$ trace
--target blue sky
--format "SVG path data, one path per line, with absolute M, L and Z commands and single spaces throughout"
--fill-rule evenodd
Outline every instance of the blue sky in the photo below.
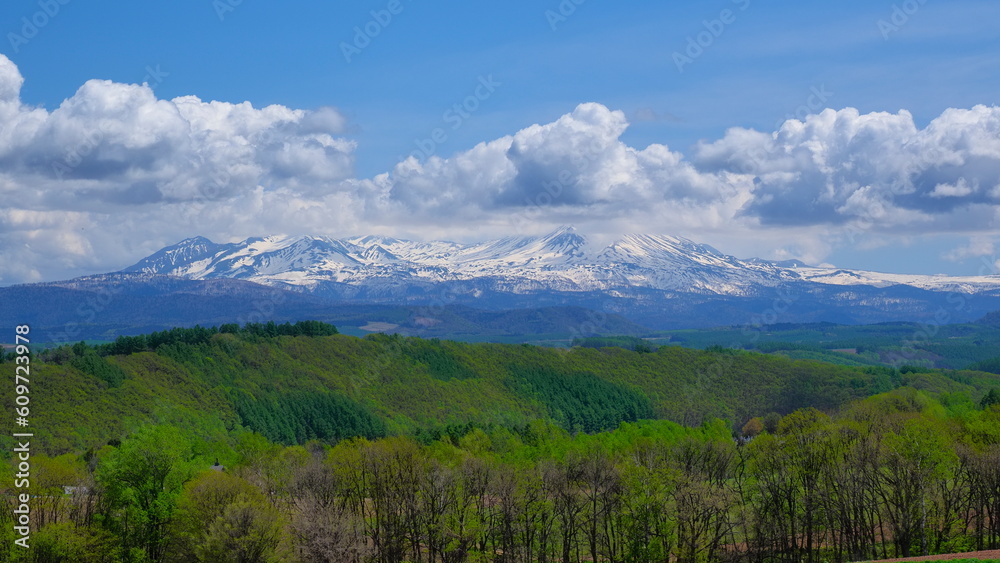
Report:
M 974 274 L 995 260 L 994 176 L 1000 161 L 992 155 L 1000 65 L 1000 5 L 991 2 L 941 1 L 804 3 L 749 0 L 702 2 L 511 1 L 500 3 L 393 1 L 351 2 L 228 0 L 86 3 L 75 0 L 9 1 L 0 6 L 0 49 L 24 80 L 15 98 L 18 118 L 33 124 L 30 109 L 44 109 L 50 125 L 34 127 L 35 144 L 0 147 L 6 214 L 0 225 L 2 284 L 35 281 L 119 269 L 156 249 L 190 235 L 231 240 L 278 231 L 339 235 L 375 233 L 426 238 L 469 239 L 518 231 L 543 232 L 565 222 L 605 239 L 630 229 L 688 236 L 742 257 L 797 258 L 840 266 L 904 272 Z M 750 130 L 772 135 L 789 117 L 816 123 L 778 146 L 739 133 Z M 539 203 L 540 187 L 566 169 L 574 178 L 552 205 Z M 182 177 L 194 159 L 204 175 L 224 177 L 217 189 L 191 188 L 202 179 Z M 897 170 L 911 170 L 918 165 L 904 190 L 878 189 Z M 833 156 L 815 168 L 795 168 L 796 151 Z M 177 117 L 161 104 L 185 95 L 199 98 Z M 885 156 L 902 162 L 882 168 L 878 152 L 894 143 L 915 149 Z M 573 164 L 572 157 L 590 139 L 602 152 Z M 100 123 L 110 128 L 90 145 L 82 135 Z M 210 102 L 251 103 L 253 111 L 234 112 Z M 72 165 L 55 178 L 45 158 Z M 264 116 L 263 108 L 273 105 L 298 114 Z M 759 165 L 737 162 L 752 145 Z M 522 145 L 540 156 L 504 157 Z M 116 88 L 146 82 L 146 90 Z M 93 79 L 106 86 L 80 90 Z M 819 119 L 825 107 L 842 112 Z M 74 110 L 56 111 L 69 98 Z M 531 221 L 510 222 L 513 213 Z M 237 159 L 243 168 L 224 168 Z

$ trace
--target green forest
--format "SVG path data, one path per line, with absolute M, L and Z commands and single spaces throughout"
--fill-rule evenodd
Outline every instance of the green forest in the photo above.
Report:
M 718 347 L 702 350 L 669 346 L 651 347 L 631 339 L 580 342 L 573 348 L 426 340 L 395 335 L 345 336 L 328 324 L 308 321 L 175 329 L 93 345 L 82 343 L 35 351 L 31 359 L 32 453 L 32 548 L 13 545 L 14 465 L 1 480 L 7 501 L 0 560 L 16 562 L 268 562 L 569 562 L 850 561 L 1000 548 L 1000 380 L 987 361 L 971 370 L 836 364 Z M 6 356 L 3 369 L 13 373 L 13 356 Z
M 972 323 L 952 324 L 895 322 L 866 325 L 842 325 L 831 323 L 788 323 L 667 331 L 650 334 L 641 341 L 647 346 L 667 344 L 706 349 L 714 345 L 743 348 L 769 353 L 777 353 L 798 359 L 815 359 L 847 365 L 889 365 L 929 368 L 962 369 L 979 369 L 991 365 L 995 371 L 1000 363 L 1000 321 L 1000 315 L 992 313 Z

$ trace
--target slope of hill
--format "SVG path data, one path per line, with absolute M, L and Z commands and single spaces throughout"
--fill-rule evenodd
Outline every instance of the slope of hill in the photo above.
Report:
M 949 324 L 911 323 L 884 323 L 865 325 L 841 325 L 830 323 L 815 323 L 807 324 L 785 323 L 755 327 L 718 327 L 710 329 L 656 332 L 648 341 L 649 345 L 670 343 L 699 348 L 714 346 L 746 348 L 764 352 L 782 352 L 804 357 L 811 354 L 813 358 L 837 363 L 904 366 L 951 369 L 976 369 L 999 373 L 1000 327 L 977 322 Z
M 833 410 L 848 401 L 908 384 L 938 392 L 966 392 L 976 401 L 1000 376 L 975 372 L 901 374 L 889 368 L 856 368 L 727 350 L 705 351 L 663 346 L 654 353 L 639 353 L 617 348 L 564 350 L 520 345 L 474 344 L 380 335 L 361 339 L 348 336 L 274 336 L 246 333 L 229 326 L 223 330 L 181 329 L 147 337 L 125 338 L 103 348 L 104 357 L 82 344 L 47 352 L 33 363 L 33 409 L 40 421 L 35 432 L 42 449 L 49 452 L 84 451 L 124 435 L 133 425 L 152 420 L 186 424 L 210 434 L 241 424 L 289 444 L 311 438 L 330 440 L 349 434 L 410 433 L 449 424 L 493 424 L 515 428 L 543 416 L 571 430 L 596 430 L 616 427 L 621 422 L 654 416 L 694 426 L 712 418 L 725 418 L 740 426 L 752 417 L 775 412 L 782 414 L 807 406 Z M 331 430 L 323 420 L 350 420 L 338 426 L 363 430 Z
M 520 345 L 471 344 L 383 335 L 362 339 L 341 335 L 329 324 L 309 321 L 179 329 L 120 339 L 97 347 L 78 344 L 45 351 L 31 358 L 31 494 L 17 509 L 30 512 L 32 529 L 19 532 L 17 510 L 0 515 L 0 559 L 7 561 L 223 561 L 246 547 L 273 561 L 483 561 L 575 559 L 598 561 L 855 560 L 991 546 L 998 536 L 979 516 L 996 503 L 1000 376 L 977 372 L 907 372 L 884 367 L 851 368 L 732 350 L 585 348 L 568 350 Z M 0 486 L 11 499 L 19 489 L 9 471 Z M 14 541 L 30 534 L 32 551 L 21 550 Z M 927 526 L 912 525 L 926 508 Z

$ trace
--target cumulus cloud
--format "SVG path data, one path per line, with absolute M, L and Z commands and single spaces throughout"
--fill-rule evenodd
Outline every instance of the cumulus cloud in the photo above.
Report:
M 1000 108 L 982 106 L 948 110 L 921 130 L 908 112 L 860 114 L 856 109 L 826 110 L 799 120 L 788 120 L 774 133 L 734 127 L 716 141 L 698 143 L 689 157 L 656 143 L 641 150 L 627 145 L 619 139 L 629 124 L 623 114 L 598 104 L 584 104 L 550 124 L 536 125 L 446 159 L 434 157 L 424 164 L 410 159 L 376 181 L 389 195 L 385 201 L 422 214 L 496 220 L 500 214 L 619 226 L 663 232 L 746 229 L 802 232 L 811 228 L 814 237 L 853 239 L 860 233 L 879 235 L 985 231 L 994 227 L 1000 196 Z M 829 246 L 810 243 L 809 248 Z
M 703 172 L 726 170 L 755 176 L 754 197 L 741 212 L 767 225 L 842 224 L 860 220 L 880 229 L 964 230 L 989 227 L 993 219 L 992 209 L 1000 200 L 1000 190 L 992 189 L 1000 183 L 1000 107 L 975 106 L 971 109 L 948 109 L 923 129 L 918 128 L 909 112 L 860 114 L 856 109 L 826 110 L 802 120 L 788 120 L 773 134 L 733 128 L 717 141 L 700 143 L 691 158 Z
M 502 226 L 505 218 L 537 217 L 545 226 L 569 220 L 595 224 L 618 220 L 634 221 L 639 213 L 648 221 L 682 221 L 685 215 L 700 222 L 718 206 L 734 205 L 752 186 L 748 179 L 724 172 L 700 172 L 680 154 L 656 143 L 639 151 L 619 139 L 629 125 L 623 113 L 595 103 L 585 103 L 550 124 L 532 125 L 512 135 L 485 143 L 446 159 L 434 156 L 422 164 L 412 157 L 396 166 L 391 172 L 367 182 L 371 192 L 383 191 L 385 209 L 402 213 L 418 212 L 423 216 L 448 217 L 454 221 L 491 219 Z M 650 225 L 659 231 L 666 227 Z
M 1000 108 L 982 106 L 948 110 L 921 129 L 908 112 L 862 114 L 849 107 L 787 121 L 773 133 L 733 127 L 720 140 L 700 142 L 688 157 L 660 143 L 637 149 L 621 140 L 630 123 L 622 112 L 587 102 L 549 123 L 533 125 L 445 158 L 407 159 L 373 178 L 356 178 L 353 172 L 355 145 L 343 115 L 333 107 L 310 110 L 202 100 L 193 96 L 159 100 L 148 86 L 91 80 L 53 110 L 27 106 L 19 99 L 23 78 L 14 63 L 0 55 L 0 246 L 0 284 L 117 270 L 165 245 L 196 234 L 222 241 L 272 233 L 345 235 L 371 233 L 428 238 L 469 239 L 546 230 L 567 223 L 598 237 L 640 231 L 683 235 L 713 243 L 734 254 L 821 261 L 838 243 L 830 229 L 878 235 L 948 232 L 980 236 L 995 224 L 1000 196 Z M 952 254 L 955 259 L 982 254 L 987 245 L 978 240 Z
M 59 275 L 121 268 L 139 251 L 193 234 L 206 233 L 226 239 L 228 230 L 285 229 L 297 216 L 315 214 L 315 207 L 323 206 L 323 223 L 338 219 L 352 195 L 338 192 L 353 175 L 354 142 L 341 137 L 346 125 L 343 116 L 332 107 L 308 112 L 275 105 L 255 109 L 248 103 L 206 102 L 192 96 L 158 100 L 149 86 L 90 80 L 52 111 L 23 104 L 19 95 L 24 79 L 12 61 L 0 55 L 0 190 L 5 202 L 0 216 L 0 283 L 47 279 Z

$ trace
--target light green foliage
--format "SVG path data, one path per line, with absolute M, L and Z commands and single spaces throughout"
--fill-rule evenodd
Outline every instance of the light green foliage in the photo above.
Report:
M 639 353 L 618 347 L 562 350 L 525 346 L 424 341 L 396 336 L 346 337 L 319 326 L 307 329 L 263 324 L 247 328 L 186 329 L 121 340 L 113 350 L 77 345 L 37 361 L 38 387 L 31 404 L 46 415 L 38 431 L 33 467 L 38 555 L 52 561 L 336 561 L 340 562 L 451 561 L 840 561 L 983 547 L 1000 543 L 1000 532 L 985 515 L 1000 514 L 1000 408 L 983 402 L 998 379 L 987 373 L 837 366 L 722 348 L 705 351 L 670 347 Z M 125 373 L 117 387 L 72 364 L 76 357 Z M 0 516 L 6 547 L 0 549 L 0 560 L 12 560 L 10 511 Z M 209 470 L 217 458 L 226 470 Z M 751 419 L 753 432 L 739 434 Z
M 195 550 L 199 561 L 207 563 L 262 563 L 279 560 L 275 557 L 283 535 L 281 516 L 275 508 L 262 502 L 256 502 L 246 499 L 240 499 L 224 508 L 224 512 L 210 524 L 203 541 L 196 545 Z
M 226 472 L 210 470 L 199 475 L 187 483 L 178 502 L 176 517 L 172 526 L 174 539 L 171 545 L 171 559 L 177 561 L 238 561 L 273 561 L 282 537 L 283 525 L 280 513 L 266 498 L 259 488 L 241 478 Z
M 406 437 L 345 440 L 331 448 L 275 445 L 259 434 L 240 431 L 231 436 L 232 464 L 223 471 L 208 470 L 208 461 L 196 457 L 184 433 L 170 426 L 147 426 L 99 453 L 95 479 L 106 500 L 90 523 L 75 518 L 70 507 L 35 536 L 45 553 L 82 561 L 296 561 L 298 556 L 331 561 L 503 561 L 572 560 L 638 562 L 665 560 L 710 561 L 729 559 L 851 560 L 939 551 L 1000 539 L 974 527 L 966 514 L 953 508 L 1000 500 L 989 496 L 1000 474 L 1000 441 L 983 431 L 995 425 L 996 410 L 978 411 L 956 418 L 925 393 L 903 389 L 857 403 L 842 412 L 829 414 L 808 407 L 788 414 L 747 443 L 733 439 L 730 424 L 716 419 L 694 428 L 663 420 L 624 423 L 612 431 L 573 435 L 547 421 L 534 421 L 518 433 L 503 427 L 468 427 L 424 445 Z M 38 458 L 50 481 L 86 479 L 87 471 L 75 457 Z M 883 546 L 868 532 L 880 526 L 892 540 Z
M 101 563 L 116 560 L 115 553 L 116 538 L 105 530 L 93 527 L 81 527 L 71 522 L 49 524 L 33 535 L 29 555 L 16 561 L 47 562 Z
M 199 442 L 219 443 L 219 437 L 241 425 L 287 445 L 317 439 L 330 443 L 353 436 L 377 437 L 392 433 L 423 434 L 434 439 L 438 429 L 470 424 L 505 427 L 516 433 L 538 417 L 554 420 L 569 430 L 597 431 L 642 418 L 665 418 L 692 426 L 715 418 L 729 419 L 737 430 L 756 415 L 785 414 L 805 406 L 832 410 L 849 401 L 909 384 L 934 393 L 945 392 L 980 397 L 997 377 L 979 372 L 914 373 L 903 376 L 890 368 L 853 368 L 719 348 L 707 351 L 664 346 L 649 354 L 614 348 L 564 350 L 523 345 L 469 344 L 381 335 L 361 339 L 334 334 L 332 326 L 306 327 L 295 325 L 179 329 L 121 339 L 112 345 L 92 347 L 80 343 L 38 362 L 37 408 L 49 414 L 37 438 L 39 448 L 51 454 L 87 451 L 122 437 L 134 426 L 159 422 L 193 428 Z M 123 373 L 114 387 L 93 373 Z M 202 454 L 226 455 L 224 448 Z M 74 367 L 75 361 L 90 372 Z
M 177 428 L 166 426 L 150 426 L 143 428 L 122 442 L 120 447 L 110 449 L 100 459 L 96 473 L 96 480 L 104 488 L 109 510 L 104 521 L 107 529 L 121 538 L 123 561 L 159 560 L 165 549 L 167 541 L 167 526 L 171 523 L 182 485 L 195 470 L 190 444 Z

